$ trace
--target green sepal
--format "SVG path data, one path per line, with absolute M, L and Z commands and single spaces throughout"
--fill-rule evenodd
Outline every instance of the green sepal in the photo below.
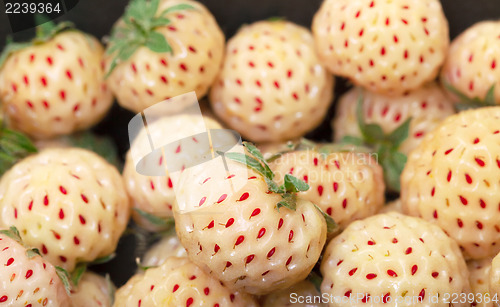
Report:
M 443 82 L 443 86 L 451 93 L 458 97 L 459 101 L 455 104 L 455 108 L 457 111 L 461 111 L 474 108 L 484 107 L 491 106 L 495 106 L 496 104 L 494 93 L 495 91 L 495 84 L 492 85 L 488 90 L 483 100 L 478 97 L 471 98 L 466 95 L 457 89 L 447 82 Z
M 283 207 L 287 208 L 293 211 L 297 210 L 296 209 L 296 204 L 297 198 L 296 194 L 291 194 L 287 193 L 282 195 L 282 199 L 277 203 L 276 208 L 278 211 L 279 213 L 279 209 Z
M 15 226 L 11 226 L 8 230 L 0 230 L 0 234 L 3 234 L 12 239 L 22 244 L 22 240 L 20 234 L 18 230 Z
M 85 131 L 68 136 L 61 137 L 63 142 L 69 142 L 73 147 L 77 147 L 87 149 L 96 153 L 118 168 L 121 169 L 121 163 L 119 159 L 118 151 L 115 143 L 110 137 L 106 136 L 96 135 L 89 131 Z
M 55 269 L 58 276 L 63 284 L 68 295 L 71 295 L 71 290 L 72 289 L 71 282 L 71 278 L 69 273 L 63 268 L 59 266 L 56 266 Z
M 371 147 L 373 152 L 377 153 L 378 162 L 382 167 L 384 171 L 384 180 L 388 189 L 396 192 L 400 192 L 400 177 L 407 159 L 406 155 L 398 151 L 400 146 L 408 137 L 412 118 L 409 118 L 389 134 L 385 134 L 380 126 L 376 124 L 366 124 L 363 109 L 363 95 L 361 92 L 357 100 L 356 113 L 357 123 L 363 138 L 350 136 L 346 136 L 342 139 L 343 143 L 348 143 L 359 146 L 361 142 Z
M 78 286 L 79 282 L 83 276 L 87 269 L 87 264 L 85 263 L 78 263 L 75 268 L 71 274 L 70 277 L 72 284 L 76 287 Z
M 144 46 L 154 52 L 161 53 L 173 53 L 172 47 L 163 35 L 155 30 L 159 27 L 170 25 L 171 19 L 164 17 L 172 12 L 191 9 L 195 8 L 188 4 L 181 4 L 175 5 L 166 9 L 157 15 L 160 0 L 132 0 L 127 7 L 122 19 L 123 23 L 113 29 L 109 42 L 107 54 L 115 54 L 109 66 L 105 77 L 107 78 L 120 63 L 128 60 L 139 48 Z
M 36 148 L 31 141 L 27 136 L 21 133 L 7 128 L 2 125 L 0 128 L 0 175 L 2 175 L 16 163 L 20 160 L 24 158 L 33 153 L 37 152 Z
M 27 249 L 26 252 L 26 257 L 27 255 L 28 259 L 32 259 L 32 258 L 37 256 L 41 256 L 41 255 L 40 251 L 36 248 L 30 248 L 32 249 Z
M 283 187 L 284 186 L 285 193 L 295 193 L 303 191 L 307 191 L 309 189 L 309 185 L 304 181 L 293 176 L 289 174 L 285 174 Z
M 322 214 L 326 222 L 327 226 L 327 233 L 330 234 L 335 232 L 338 231 L 338 226 L 337 224 L 331 216 L 326 213 L 320 208 L 315 204 L 314 203 L 315 208 Z
M 132 209 L 137 212 L 140 216 L 144 218 L 150 223 L 156 226 L 158 226 L 168 228 L 172 227 L 175 223 L 173 218 L 169 217 L 170 218 L 163 218 L 147 212 L 137 208 Z

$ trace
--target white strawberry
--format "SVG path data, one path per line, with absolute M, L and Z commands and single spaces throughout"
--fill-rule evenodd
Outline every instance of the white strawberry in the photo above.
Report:
M 108 277 L 104 277 L 94 273 L 87 271 L 83 275 L 79 281 L 77 286 L 72 289 L 71 294 L 72 307 L 112 307 L 113 296 L 115 291 L 114 286 Z
M 202 307 L 209 306 L 219 307 L 230 306 L 258 306 L 255 300 L 250 296 L 246 294 L 231 290 L 225 286 L 218 280 L 206 273 L 201 269 L 186 258 L 169 257 L 160 267 L 147 269 L 145 273 L 135 275 L 122 287 L 116 293 L 114 307 L 141 307 L 164 306 L 182 306 L 191 307 L 198 306 Z
M 163 264 L 169 257 L 188 257 L 185 248 L 181 244 L 178 237 L 174 234 L 166 236 L 149 248 L 142 258 L 141 261 L 141 266 L 146 267 L 150 267 L 159 266 Z
M 226 153 L 226 164 L 228 172 L 224 170 L 220 156 L 208 162 L 186 169 L 179 178 L 179 189 L 174 214 L 177 233 L 191 260 L 202 268 L 229 286 L 253 294 L 265 294 L 278 289 L 286 288 L 306 278 L 318 259 L 326 239 L 327 226 L 321 213 L 311 202 L 296 198 L 296 191 L 305 189 L 307 185 L 288 175 L 285 187 L 279 187 L 271 182 L 272 176 L 262 157 L 251 144 L 245 144 L 249 151 L 246 158 L 241 153 L 233 151 Z M 241 146 L 235 146 L 232 150 L 241 149 Z M 243 162 L 236 162 L 232 158 Z
M 17 226 L 26 244 L 38 248 L 44 257 L 52 263 L 62 267 L 71 272 L 77 263 L 89 262 L 113 253 L 116 248 L 119 239 L 127 224 L 129 216 L 129 201 L 119 172 L 101 157 L 87 150 L 69 148 L 71 149 L 48 149 L 24 159 L 11 168 L 0 180 L 0 227 Z
M 427 136 L 409 156 L 401 178 L 401 198 L 404 213 L 422 218 L 438 225 L 449 235 L 457 241 L 466 258 L 478 259 L 495 256 L 500 250 L 500 212 L 498 208 L 500 201 L 499 189 L 500 163 L 500 107 L 489 107 L 460 113 L 449 117 Z
M 471 306 L 479 306 L 490 307 L 494 306 L 493 297 L 490 293 L 489 286 L 489 275 L 491 268 L 492 258 L 487 258 L 479 260 L 472 260 L 467 263 L 470 275 L 469 279 L 470 281 L 471 289 L 475 299 Z
M 298 196 L 315 204 L 334 219 L 340 228 L 344 228 L 353 220 L 365 218 L 376 213 L 384 205 L 384 195 L 385 187 L 382 168 L 370 154 L 351 152 L 333 152 L 321 153 L 321 150 L 308 150 L 295 151 L 284 154 L 274 160 L 270 164 L 271 169 L 275 172 L 277 182 L 282 183 L 286 174 L 292 175 L 305 181 L 310 187 L 307 191 L 299 192 Z
M 239 31 L 227 44 L 226 56 L 220 73 L 211 90 L 210 99 L 215 113 L 231 128 L 236 130 L 247 139 L 257 142 L 281 141 L 299 137 L 318 126 L 324 117 L 332 100 L 333 88 L 333 79 L 319 62 L 313 44 L 313 38 L 308 30 L 291 22 L 281 21 L 261 21 L 242 27 Z
M 261 306 L 264 307 L 287 307 L 291 306 L 296 307 L 323 307 L 327 304 L 323 304 L 321 300 L 321 294 L 316 288 L 314 284 L 308 280 L 304 280 L 294 285 L 289 288 L 270 293 L 264 297 Z
M 467 294 L 470 289 L 466 264 L 457 244 L 438 227 L 419 218 L 409 217 L 394 212 L 370 217 L 364 220 L 353 222 L 338 236 L 329 243 L 323 256 L 321 271 L 324 278 L 321 287 L 322 293 L 331 296 L 329 306 L 361 306 L 366 304 L 372 306 L 448 306 L 445 294 Z M 453 306 L 467 306 L 459 303 Z
M 500 59 L 498 56 L 498 50 L 500 50 L 500 21 L 482 21 L 471 26 L 456 38 L 452 42 L 441 73 L 441 79 L 445 86 L 451 93 L 456 95 L 463 100 L 471 100 L 476 99 L 483 100 L 490 104 L 500 104 Z
M 314 17 L 312 29 L 320 58 L 332 73 L 349 78 L 353 83 L 374 92 L 395 95 L 417 88 L 435 78 L 444 60 L 449 44 L 448 25 L 439 0 L 415 0 L 393 1 L 367 0 L 325 0 Z
M 407 154 L 416 147 L 427 133 L 431 131 L 443 120 L 454 113 L 453 105 L 451 101 L 437 84 L 433 82 L 414 90 L 408 92 L 400 96 L 391 96 L 373 93 L 368 91 L 363 91 L 359 88 L 353 88 L 341 97 L 340 97 L 335 118 L 332 122 L 332 126 L 334 131 L 334 139 L 339 142 L 346 136 L 350 136 L 361 137 L 356 115 L 356 103 L 362 94 L 363 101 L 363 112 L 366 124 L 378 124 L 385 133 L 390 133 L 397 129 L 401 124 L 411 117 L 408 137 L 403 141 L 399 147 L 400 152 Z
M 0 231 L 0 306 L 23 307 L 48 306 L 53 306 L 68 307 L 72 306 L 64 285 L 58 275 L 57 269 L 34 251 L 27 249 L 21 244 L 19 234 L 15 229 Z
M 130 150 L 126 156 L 123 178 L 128 192 L 132 201 L 132 206 L 135 210 L 133 211 L 132 216 L 137 224 L 142 227 L 149 230 L 154 231 L 165 229 L 168 224 L 159 220 L 155 224 L 156 218 L 146 218 L 150 215 L 164 219 L 173 217 L 172 208 L 175 201 L 174 182 L 168 173 L 163 176 L 148 176 L 140 174 L 136 169 L 132 153 Z M 166 143 L 172 141 L 181 134 L 188 136 L 197 134 L 206 129 L 221 129 L 222 127 L 219 123 L 209 117 L 201 117 L 194 115 L 183 114 L 162 117 L 148 125 L 148 130 L 142 129 L 131 145 L 136 150 L 141 152 L 150 148 L 149 141 L 150 136 L 153 140 L 160 139 Z M 164 157 L 160 154 L 157 159 L 158 163 L 158 168 L 165 167 Z M 189 150 L 179 146 L 179 155 Z M 147 130 L 150 133 L 148 137 Z
M 0 60 L 0 99 L 2 103 L 5 116 L 12 127 L 26 133 L 35 138 L 50 138 L 56 136 L 69 134 L 76 131 L 85 129 L 95 124 L 106 114 L 112 103 L 112 95 L 104 80 L 104 51 L 98 40 L 80 31 L 71 31 L 57 32 L 53 23 L 49 22 L 41 26 L 39 36 L 33 44 L 25 45 L 19 43 L 8 46 L 4 51 L 4 58 Z
M 109 55 L 109 84 L 120 105 L 130 110 L 138 112 L 165 99 L 183 94 L 195 90 L 198 98 L 204 96 L 219 70 L 222 61 L 224 48 L 224 36 L 212 14 L 199 2 L 188 0 L 132 0 L 123 16 L 114 28 L 107 51 Z

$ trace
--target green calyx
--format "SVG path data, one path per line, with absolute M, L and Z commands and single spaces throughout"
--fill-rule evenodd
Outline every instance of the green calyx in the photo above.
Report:
M 29 46 L 42 44 L 48 41 L 58 34 L 66 30 L 73 28 L 73 23 L 65 21 L 57 24 L 50 20 L 47 16 L 43 15 L 35 15 L 35 23 L 40 25 L 36 27 L 36 37 L 29 42 L 13 42 L 11 37 L 8 37 L 6 46 L 0 55 L 0 69 L 10 55 Z
M 488 90 L 483 100 L 478 97 L 471 98 L 464 94 L 447 82 L 443 82 L 443 86 L 450 92 L 458 97 L 459 101 L 455 105 L 455 109 L 458 111 L 463 111 L 468 109 L 484 107 L 491 106 L 496 106 L 495 95 L 495 84 L 492 85 Z
M 12 130 L 7 128 L 2 124 L 0 124 L 0 175 L 2 175 L 16 163 L 20 160 L 24 158 L 33 153 L 37 153 L 37 148 L 33 144 L 29 138 L 25 135 L 17 131 Z
M 147 220 L 150 224 L 164 228 L 168 230 L 174 227 L 175 225 L 174 219 L 172 217 L 168 217 L 164 218 L 147 212 L 137 208 L 132 209 L 138 213 L 141 217 Z
M 225 157 L 234 161 L 244 164 L 249 168 L 263 176 L 269 190 L 270 191 L 281 195 L 281 200 L 275 205 L 278 212 L 280 208 L 285 207 L 294 211 L 296 210 L 297 194 L 299 192 L 306 191 L 309 189 L 309 185 L 304 181 L 289 174 L 285 175 L 283 184 L 279 185 L 274 181 L 275 174 L 273 173 L 264 157 L 256 146 L 248 142 L 243 142 L 243 145 L 247 150 L 249 154 L 245 154 L 233 152 L 229 152 L 225 154 Z M 315 205 L 316 208 L 322 213 L 325 218 L 329 232 L 337 228 L 336 224 L 332 218 Z
M 164 36 L 160 33 L 156 31 L 157 28 L 169 25 L 172 21 L 165 16 L 173 12 L 194 9 L 194 7 L 188 4 L 180 4 L 167 8 L 158 15 L 157 12 L 159 6 L 160 0 L 132 0 L 129 4 L 122 18 L 123 23 L 119 25 L 112 31 L 109 43 L 109 47 L 106 52 L 114 55 L 106 75 L 107 78 L 118 64 L 127 60 L 134 54 L 137 49 L 144 46 L 157 53 L 173 53 L 172 48 Z
M 360 94 L 357 102 L 356 115 L 358 126 L 361 132 L 362 137 L 346 136 L 342 139 L 341 143 L 362 146 L 367 145 L 370 149 L 377 154 L 378 162 L 382 167 L 384 171 L 384 180 L 388 188 L 393 191 L 400 192 L 400 176 L 406 163 L 407 158 L 405 154 L 399 152 L 399 147 L 407 138 L 409 133 L 411 118 L 409 118 L 397 128 L 389 134 L 384 133 L 381 127 L 377 124 L 366 124 L 363 111 L 363 95 Z

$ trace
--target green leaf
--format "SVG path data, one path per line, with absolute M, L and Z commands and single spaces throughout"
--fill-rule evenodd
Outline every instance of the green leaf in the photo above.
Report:
M 236 152 L 227 152 L 226 154 L 225 152 L 225 157 L 236 162 L 238 162 L 246 165 L 250 168 L 262 175 L 263 177 L 267 178 L 265 169 L 260 162 L 253 158 L 245 154 Z
M 338 230 L 338 226 L 337 224 L 331 216 L 327 214 L 320 208 L 316 205 L 314 203 L 315 208 L 322 214 L 326 222 L 327 226 L 327 233 L 333 233 L 337 231 Z
M 309 185 L 304 181 L 293 176 L 289 174 L 286 174 L 284 178 L 284 187 L 286 192 L 289 193 L 294 193 L 303 191 L 307 191 L 309 189 Z
M 157 11 L 159 6 L 160 0 L 150 0 L 148 5 L 145 5 L 145 18 L 149 19 L 153 19 Z
M 162 53 L 166 52 L 171 53 L 173 52 L 171 47 L 164 36 L 161 34 L 157 32 L 150 32 L 146 42 L 146 47 L 147 47 L 151 50 L 158 53 Z
M 177 4 L 179 5 L 172 6 L 164 10 L 160 15 L 162 17 L 168 14 L 176 11 L 187 10 L 192 10 L 196 9 L 192 6 L 188 4 Z
M 140 216 L 144 218 L 149 222 L 154 225 L 164 227 L 170 227 L 174 225 L 174 221 L 173 218 L 164 218 L 156 216 L 150 213 L 144 211 L 137 208 L 133 208 Z
M 35 22 L 35 24 L 37 24 L 36 30 L 36 34 L 37 38 L 44 40 L 51 35 L 51 34 L 56 27 L 56 25 L 49 17 L 44 14 L 37 14 L 34 16 Z
M 30 259 L 37 256 L 41 256 L 41 254 L 39 250 L 35 248 L 30 248 L 32 249 L 27 249 L 26 252 L 26 257 L 27 255 L 28 259 Z
M 79 282 L 81 279 L 87 268 L 87 265 L 84 263 L 79 263 L 75 268 L 71 274 L 71 281 L 72 283 L 75 287 L 78 286 Z
M 31 154 L 37 152 L 36 148 L 28 137 L 21 133 L 13 130 L 8 129 L 4 127 L 0 127 L 0 175 L 4 174 L 11 167 L 18 161 Z
M 69 273 L 64 269 L 62 267 L 56 266 L 55 268 L 58 276 L 62 282 L 68 295 L 71 295 L 71 284 L 70 280 L 71 280 Z
M 266 177 L 264 177 L 265 180 L 270 191 L 272 192 L 281 194 L 285 192 L 284 188 L 282 186 L 278 186 L 278 184 L 272 180 Z
M 496 104 L 494 92 L 495 92 L 495 84 L 492 85 L 488 90 L 483 100 L 478 97 L 470 98 L 465 94 L 461 92 L 450 84 L 446 82 L 443 82 L 444 87 L 450 92 L 459 97 L 460 103 L 455 104 L 455 108 L 457 111 L 461 111 L 469 109 L 474 108 L 489 106 L 495 106 Z
M 443 82 L 443 86 L 450 92 L 457 96 L 462 102 L 469 103 L 471 102 L 471 100 L 468 96 L 461 92 L 457 89 L 447 82 Z
M 20 234 L 18 230 L 15 226 L 11 226 L 8 230 L 0 230 L 0 233 L 5 235 L 10 238 L 20 243 L 22 243 L 22 240 Z
M 279 213 L 279 209 L 283 207 L 285 207 L 291 210 L 295 211 L 296 209 L 296 194 L 289 194 L 287 193 L 282 195 L 282 200 L 278 202 L 276 207 Z
M 407 138 L 409 134 L 410 125 L 411 121 L 412 118 L 410 117 L 390 134 L 389 134 L 387 138 L 391 143 L 394 148 L 399 148 L 399 147 Z
M 266 20 L 270 22 L 275 22 L 286 21 L 286 18 L 282 16 L 272 16 L 274 17 L 270 17 Z
M 364 126 L 365 131 L 364 129 L 363 135 L 365 139 L 366 143 L 371 144 L 376 144 L 376 143 L 384 140 L 385 136 L 385 135 L 381 127 L 377 124 L 368 124 Z

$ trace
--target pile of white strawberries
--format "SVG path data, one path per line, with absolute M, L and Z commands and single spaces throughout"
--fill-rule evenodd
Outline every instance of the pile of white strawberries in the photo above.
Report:
M 0 57 L 0 99 L 3 111 L 0 138 L 0 166 L 9 165 L 0 180 L 0 307 L 71 306 L 75 307 L 250 306 L 500 306 L 500 164 L 500 21 L 483 21 L 473 25 L 450 43 L 448 23 L 439 0 L 324 0 L 309 29 L 278 17 L 242 26 L 227 42 L 213 15 L 200 3 L 193 0 L 132 0 L 103 42 L 66 24 L 44 23 L 31 42 L 10 42 Z M 203 129 L 235 129 L 246 141 L 209 161 L 158 177 L 139 174 L 131 149 L 147 149 L 152 137 L 192 135 Z M 125 157 L 123 171 L 93 151 L 70 142 L 72 136 L 93 127 L 107 114 L 115 98 L 122 108 L 138 113 L 162 101 L 176 101 L 166 105 L 167 112 L 138 133 Z M 87 267 L 110 260 L 127 228 L 138 236 L 161 237 L 137 262 L 138 272 L 117 290 L 110 278 L 87 271 Z M 334 107 L 332 142 L 315 142 L 302 138 L 327 120 Z M 203 116 L 181 112 L 191 103 L 170 99 L 194 91 L 199 99 L 207 95 L 209 105 L 202 105 Z M 335 76 L 347 79 L 353 87 L 333 103 Z M 177 146 L 174 154 L 190 155 L 190 147 Z M 161 153 L 155 163 L 162 169 L 169 163 Z

